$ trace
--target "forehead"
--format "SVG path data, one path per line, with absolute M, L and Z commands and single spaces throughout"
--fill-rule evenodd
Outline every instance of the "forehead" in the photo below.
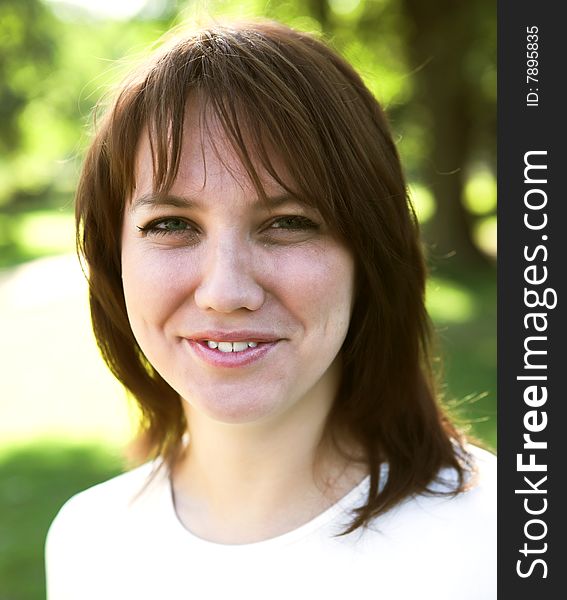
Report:
M 254 145 L 244 131 L 243 145 L 249 157 L 252 169 L 259 180 L 255 183 L 234 144 L 228 137 L 218 117 L 209 111 L 203 110 L 200 105 L 193 105 L 186 108 L 183 124 L 183 133 L 176 177 L 168 192 L 175 193 L 188 190 L 195 191 L 205 189 L 224 189 L 228 186 L 238 186 L 244 191 L 249 192 L 257 189 L 259 183 L 265 195 L 269 196 L 293 189 L 293 184 L 284 163 L 275 151 L 268 150 L 268 158 L 271 169 L 266 167 L 254 149 Z M 142 133 L 136 152 L 134 188 L 134 196 L 144 193 L 155 192 L 155 175 L 157 158 L 155 150 L 159 144 L 146 127 Z M 272 168 L 276 177 L 269 173 Z

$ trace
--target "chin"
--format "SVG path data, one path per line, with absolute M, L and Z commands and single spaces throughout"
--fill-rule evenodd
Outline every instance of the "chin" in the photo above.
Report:
M 267 403 L 265 394 L 260 397 L 249 397 L 245 398 L 218 393 L 214 395 L 186 400 L 190 411 L 196 411 L 212 420 L 222 423 L 231 424 L 248 424 L 266 420 L 277 411 L 274 402 Z

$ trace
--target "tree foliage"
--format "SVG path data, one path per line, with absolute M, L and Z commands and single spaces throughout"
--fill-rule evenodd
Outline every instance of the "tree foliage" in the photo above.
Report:
M 42 79 L 53 65 L 57 49 L 56 38 L 56 20 L 48 8 L 39 0 L 0 0 L 0 150 L 7 153 L 16 151 L 21 140 L 21 133 L 19 125 L 19 116 L 31 99 L 42 94 Z

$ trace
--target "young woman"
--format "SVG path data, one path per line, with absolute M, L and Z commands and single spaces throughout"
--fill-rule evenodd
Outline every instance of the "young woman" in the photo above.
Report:
M 176 36 L 125 82 L 100 125 L 85 162 L 77 196 L 78 241 L 88 268 L 93 325 L 101 351 L 111 370 L 137 400 L 143 417 L 138 449 L 146 464 L 70 499 L 55 519 L 46 542 L 49 600 L 100 598 L 342 598 L 354 592 L 372 598 L 495 599 L 495 501 L 494 458 L 465 442 L 437 404 L 430 366 L 429 325 L 424 305 L 425 270 L 417 228 L 397 154 L 382 110 L 353 69 L 319 40 L 278 24 L 261 22 L 203 29 Z

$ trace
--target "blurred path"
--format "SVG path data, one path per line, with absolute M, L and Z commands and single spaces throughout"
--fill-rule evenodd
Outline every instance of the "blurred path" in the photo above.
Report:
M 100 440 L 114 443 L 126 441 L 130 427 L 124 392 L 107 371 L 98 353 L 90 327 L 86 283 L 75 255 L 64 255 L 37 260 L 0 273 L 0 446 L 46 436 L 76 440 Z

